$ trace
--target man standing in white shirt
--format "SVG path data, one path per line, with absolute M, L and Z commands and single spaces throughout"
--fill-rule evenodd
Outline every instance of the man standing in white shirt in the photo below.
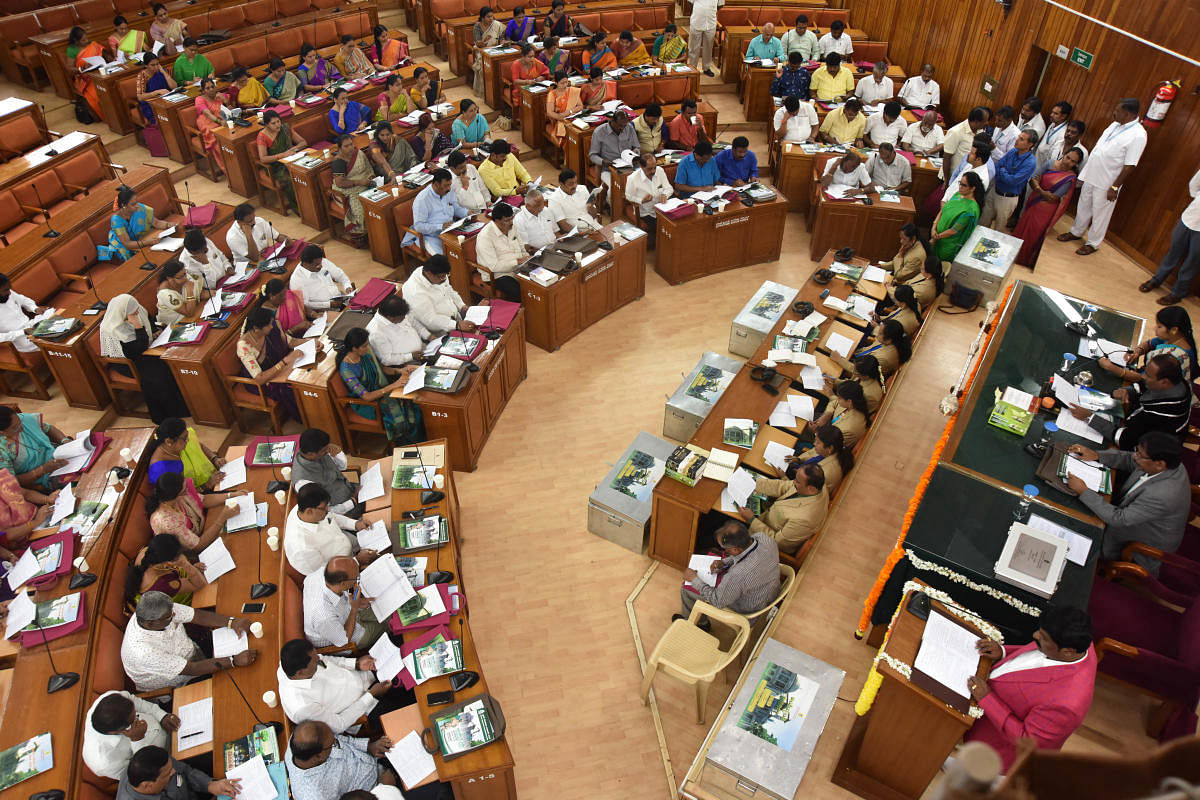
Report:
M 919 75 L 908 78 L 903 85 L 898 95 L 898 99 L 910 108 L 936 109 L 940 102 L 940 86 L 934 79 L 935 70 L 932 64 L 924 64 Z
M 32 316 L 36 316 L 40 310 L 35 302 L 31 299 L 12 290 L 10 279 L 4 274 L 0 274 L 0 342 L 11 342 L 19 353 L 36 353 L 39 349 L 26 335 Z
M 556 241 L 558 226 L 553 213 L 547 206 L 545 197 L 539 189 L 531 189 L 526 193 L 524 204 L 514 215 L 514 226 L 527 251 L 532 254 L 542 247 L 550 246 Z
M 277 671 L 280 705 L 289 719 L 295 723 L 308 720 L 317 720 L 328 724 L 335 734 L 358 731 L 357 720 L 375 709 L 380 700 L 391 688 L 388 683 L 377 681 L 371 671 L 375 667 L 374 659 L 368 655 L 351 658 L 317 654 L 312 644 L 305 639 L 294 639 L 284 644 L 280 653 L 280 665 Z
M 943 153 L 942 176 L 951 176 L 969 152 L 976 136 L 986 128 L 990 113 L 986 107 L 978 106 L 970 111 L 967 119 L 951 127 L 946 133 L 943 144 Z M 955 191 L 956 183 L 948 183 L 951 193 Z
M 512 302 L 521 302 L 521 287 L 513 275 L 519 265 L 525 260 L 527 253 L 524 242 L 515 227 L 513 207 L 503 201 L 494 206 L 491 220 L 477 235 L 476 252 L 478 265 L 487 269 L 479 271 L 479 277 L 485 285 L 495 280 L 494 292 Z
M 308 483 L 297 490 L 297 503 L 288 514 L 284 532 L 284 551 L 289 564 L 301 574 L 309 575 L 322 569 L 332 557 L 354 555 L 361 564 L 371 563 L 376 554 L 374 550 L 358 549 L 357 540 L 348 532 L 365 529 L 369 523 L 331 512 L 329 508 L 330 495 L 326 489 L 315 483 Z
M 261 259 L 261 252 L 277 244 L 287 244 L 288 238 L 277 231 L 267 219 L 257 217 L 254 208 L 248 203 L 241 203 L 234 209 L 234 222 L 229 228 L 225 236 L 233 261 L 248 261 L 255 264 Z
M 819 120 L 817 113 L 811 102 L 803 102 L 794 96 L 783 97 L 782 107 L 775 112 L 773 123 L 777 142 L 816 142 Z
M 453 175 L 453 185 L 457 204 L 473 213 L 483 212 L 491 202 L 491 195 L 478 171 L 461 150 L 456 149 L 447 157 L 447 167 Z
M 901 140 L 901 148 L 919 155 L 938 157 L 941 153 L 946 134 L 937 123 L 938 116 L 936 111 L 926 110 L 918 123 L 907 127 L 904 135 Z
M 320 245 L 310 244 L 305 247 L 301 254 L 299 267 L 294 270 L 289 281 L 289 288 L 301 292 L 306 306 L 311 310 L 320 311 L 343 307 L 344 303 L 340 298 L 350 295 L 354 288 L 352 283 L 344 271 L 325 258 L 325 252 Z
M 428 258 L 422 267 L 413 271 L 402 287 L 402 295 L 408 303 L 416 323 L 432 337 L 443 335 L 453 330 L 472 332 L 477 328 L 473 323 L 463 320 L 467 307 L 461 297 L 449 282 L 451 267 L 447 258 L 441 255 Z
M 87 712 L 83 731 L 82 758 L 90 770 L 98 776 L 118 780 L 124 775 L 130 759 L 137 750 L 149 746 L 168 747 L 169 733 L 178 729 L 181 720 L 153 703 L 124 691 L 108 691 L 99 696 Z
M 384 632 L 385 626 L 377 621 L 370 607 L 371 600 L 359 587 L 360 565 L 356 559 L 348 556 L 335 556 L 304 578 L 302 592 L 304 636 L 316 647 L 343 647 L 352 643 L 361 648 L 370 647 Z
M 900 103 L 893 101 L 885 103 L 884 108 L 868 116 L 864 133 L 867 146 L 875 148 L 884 143 L 897 145 L 907 129 L 907 124 L 901 117 L 902 109 Z
M 1069 232 L 1059 235 L 1058 240 L 1063 242 L 1077 240 L 1087 233 L 1087 240 L 1075 252 L 1080 256 L 1094 253 L 1104 238 L 1114 210 L 1120 189 L 1138 162 L 1147 144 L 1147 133 L 1139 121 L 1140 103 L 1135 97 L 1120 100 L 1113 112 L 1114 121 L 1100 136 L 1078 178 L 1083 185 L 1079 198 L 1076 219 Z
M 853 53 L 853 45 L 849 35 L 845 33 L 846 25 L 842 20 L 835 20 L 831 23 L 829 32 L 819 38 L 819 56 L 822 60 L 831 53 L 837 53 L 842 56 L 843 61 L 849 61 Z
M 1044 134 L 1040 139 L 1036 154 L 1039 168 L 1043 164 L 1050 160 L 1055 149 L 1062 143 L 1073 109 L 1071 104 L 1061 100 L 1053 105 L 1049 113 L 1049 123 L 1046 127 Z
M 703 71 L 706 76 L 713 77 L 712 64 L 712 53 L 717 25 L 717 10 L 724 0 L 694 0 L 689 23 L 689 42 L 688 63 L 693 69 L 703 60 Z
M 1163 283 L 1178 266 L 1178 275 L 1169 293 L 1157 299 L 1157 304 L 1166 306 L 1179 304 L 1189 293 L 1192 281 L 1200 267 L 1200 169 L 1191 178 L 1188 187 L 1192 200 L 1185 209 L 1173 230 L 1169 250 L 1153 276 L 1138 287 L 1144 293 L 1153 290 Z
M 1013 146 L 1020 131 L 1015 121 L 1016 112 L 1010 105 L 1004 105 L 996 113 L 996 122 L 992 136 L 993 146 L 991 159 L 995 162 L 1005 155 Z
M 1038 135 L 1039 142 L 1046 135 L 1046 124 L 1040 112 L 1043 106 L 1042 100 L 1037 97 L 1028 97 L 1022 105 L 1016 123 L 1021 131 L 1032 128 Z
M 855 94 L 865 105 L 877 105 L 891 100 L 895 96 L 893 80 L 885 75 L 888 67 L 886 62 L 881 61 L 874 64 L 871 74 L 860 79 L 856 85 Z
M 366 329 L 369 335 L 372 350 L 383 365 L 396 367 L 421 358 L 427 341 L 430 337 L 428 333 L 410 313 L 410 305 L 399 296 L 393 294 L 382 301 L 375 316 L 368 322 Z
M 601 224 L 596 220 L 597 211 L 590 201 L 590 194 L 585 186 L 581 185 L 574 170 L 568 168 L 561 171 L 559 175 L 559 187 L 549 196 L 548 203 L 561 232 L 565 233 L 576 227 L 580 233 L 601 229 Z
M 647 248 L 653 250 L 656 244 L 657 224 L 655 205 L 667 201 L 675 193 L 670 180 L 663 169 L 657 165 L 657 159 L 654 153 L 642 153 L 638 159 L 639 168 L 630 173 L 626 183 L 625 192 L 626 201 L 637 205 L 639 218 L 644 222 L 648 237 Z M 796 100 L 793 96 L 787 100 Z

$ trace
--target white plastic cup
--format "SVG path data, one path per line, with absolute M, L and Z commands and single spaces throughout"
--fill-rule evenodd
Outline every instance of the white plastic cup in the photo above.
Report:
M 433 484 L 434 488 L 439 490 L 443 488 L 445 483 L 445 479 L 444 475 L 440 474 L 436 474 L 433 478 Z
M 267 540 L 267 544 L 270 550 L 274 552 L 279 550 L 279 541 L 277 537 L 269 537 Z
M 268 538 L 278 538 L 279 532 L 279 528 L 276 526 L 272 526 L 267 529 Z
M 276 707 L 278 701 L 276 693 L 272 690 L 268 690 L 262 694 L 262 700 L 265 705 L 270 708 Z
M 130 448 L 126 447 L 121 449 L 119 455 L 126 464 L 132 460 L 132 453 Z
M 264 632 L 264 628 L 261 622 L 255 621 L 250 625 L 250 633 L 256 638 L 262 638 Z
M 89 566 L 84 557 L 81 556 L 74 559 L 73 564 L 76 569 L 80 572 L 85 572 L 89 571 Z
M 232 133 L 234 129 L 234 122 L 231 120 L 227 120 L 226 125 L 229 132 Z
M 323 149 L 322 154 L 323 158 L 328 159 L 330 155 L 331 151 L 330 148 L 327 148 Z
M 296 108 L 296 102 L 294 99 L 289 101 L 289 105 L 292 111 L 294 112 Z
M 275 492 L 274 496 L 276 500 L 281 506 L 285 504 L 287 495 L 284 490 L 280 489 Z
M 292 468 L 288 466 L 281 467 L 280 473 L 284 480 L 290 481 L 292 474 Z
M 258 121 L 260 124 L 263 123 L 264 119 L 264 112 L 260 111 L 257 116 L 258 116 Z
M 400 190 L 398 186 L 393 186 L 391 189 L 391 193 L 394 199 L 399 197 Z

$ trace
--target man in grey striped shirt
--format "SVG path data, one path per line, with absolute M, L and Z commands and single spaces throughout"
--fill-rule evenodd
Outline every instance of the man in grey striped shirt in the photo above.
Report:
M 750 534 L 745 525 L 739 522 L 729 521 L 716 531 L 717 542 L 725 557 L 714 564 L 720 576 L 715 588 L 700 580 L 695 570 L 687 569 L 683 576 L 692 586 L 685 585 L 681 590 L 683 612 L 672 619 L 687 618 L 698 599 L 717 607 L 748 615 L 761 610 L 774 600 L 779 590 L 779 557 L 777 544 L 764 533 Z

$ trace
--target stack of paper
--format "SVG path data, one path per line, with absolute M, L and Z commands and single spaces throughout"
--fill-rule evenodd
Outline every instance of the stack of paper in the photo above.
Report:
M 27 581 L 41 573 L 41 567 L 32 549 L 28 547 L 7 573 L 7 581 L 11 590 L 18 591 Z
M 825 346 L 832 352 L 839 354 L 844 358 L 848 358 L 850 353 L 854 346 L 854 342 L 846 336 L 836 332 L 831 332 L 826 342 Z
M 391 642 L 387 636 L 382 636 L 375 644 L 370 647 L 368 653 L 375 661 L 375 671 L 377 679 L 382 682 L 390 681 L 396 677 L 404 666 L 400 650 Z
M 217 488 L 218 491 L 225 491 L 242 484 L 246 481 L 246 468 L 244 459 L 236 458 L 226 462 L 220 471 L 222 476 Z
M 262 755 L 259 754 L 241 764 L 226 771 L 226 778 L 239 781 L 239 789 L 238 796 L 258 800 L 275 800 L 280 795 L 267 769 Z
M 361 474 L 357 501 L 364 503 L 383 496 L 385 491 L 380 462 L 377 462 Z
M 785 471 L 787 467 L 786 457 L 793 455 L 793 449 L 780 443 L 771 441 L 767 443 L 763 453 L 763 461 L 781 471 Z
M 237 566 L 222 539 L 218 536 L 209 546 L 199 553 L 199 561 L 205 565 L 204 573 L 207 581 L 211 583 L 224 574 L 233 570 Z
M 1027 524 L 1033 529 L 1054 535 L 1068 542 L 1067 560 L 1082 566 L 1086 564 L 1090 551 L 1092 542 L 1089 538 L 1036 514 L 1032 514 Z
M 813 398 L 807 395 L 801 395 L 789 394 L 786 399 L 788 403 L 790 412 L 796 417 L 808 421 L 813 421 L 815 417 L 815 403 Z
M 152 245 L 151 250 L 157 251 L 172 252 L 176 251 L 183 247 L 184 242 L 184 238 L 165 238 Z
M 969 698 L 967 679 L 975 674 L 979 664 L 979 655 L 974 646 L 979 636 L 939 612 L 931 612 L 928 617 L 917 654 L 912 668 L 926 675 L 962 697 Z
M 703 477 L 710 478 L 724 482 L 728 482 L 737 466 L 739 458 L 736 453 L 715 448 L 711 448 L 707 463 L 704 468 Z
M 180 706 L 178 710 L 179 726 L 177 732 L 177 750 L 186 750 L 196 746 L 209 743 L 213 738 L 213 701 L 211 696 L 197 701 Z
M 756 486 L 756 481 L 754 476 L 744 468 L 738 467 L 731 475 L 725 490 L 729 494 L 729 498 L 738 506 L 745 507 Z
M 390 548 L 391 541 L 386 524 L 383 520 L 377 520 L 365 529 L 358 531 L 356 535 L 360 548 L 380 552 Z
M 782 333 L 785 335 L 806 338 L 815 326 L 806 320 L 790 320 L 785 323 Z
M 717 575 L 712 572 L 712 564 L 721 560 L 721 556 L 700 555 L 696 554 L 691 556 L 689 561 L 688 568 L 696 571 L 698 577 L 697 580 L 706 585 L 715 588 Z M 688 582 L 687 585 L 697 586 L 692 582 Z
M 408 579 L 392 557 L 383 557 L 375 560 L 360 572 L 360 587 L 365 596 L 371 598 L 371 606 L 378 620 L 385 620 L 416 594 Z
M 816 390 L 823 390 L 825 377 L 819 367 L 813 366 L 806 366 L 800 373 L 800 379 L 805 389 Z
M 56 499 L 51 516 L 43 527 L 53 527 L 59 524 L 74 512 L 76 501 L 71 484 L 66 484 L 62 489 Z
M 1092 491 L 1100 492 L 1106 481 L 1106 468 L 1093 462 L 1087 462 L 1071 456 L 1067 456 L 1065 466 L 1067 475 L 1078 477 Z
M 655 204 L 655 208 L 664 212 L 664 213 L 669 212 L 687 203 L 687 200 L 676 197 L 668 199 L 665 203 Z
M 247 633 L 239 634 L 229 628 L 217 628 L 212 630 L 213 658 L 233 657 L 249 649 L 249 642 Z
M 226 521 L 226 530 L 231 532 L 257 526 L 257 513 L 254 494 L 250 493 L 233 498 L 237 504 L 236 513 Z
M 384 754 L 395 770 L 405 788 L 410 790 L 435 772 L 436 766 L 432 755 L 425 750 L 418 731 L 412 730 Z
M 81 471 L 85 467 L 95 448 L 90 441 L 91 430 L 86 430 L 77 434 L 75 438 L 57 447 L 53 453 L 53 458 L 63 459 L 67 462 L 61 467 L 53 472 L 51 476 L 66 475 Z
M 788 428 L 792 428 L 796 427 L 796 422 L 795 415 L 792 413 L 790 404 L 785 400 L 779 402 L 769 417 L 768 424 L 775 427 Z
M 9 606 L 6 619 L 5 638 L 10 640 L 35 620 L 37 606 L 25 592 L 17 592 Z
M 1060 430 L 1087 439 L 1096 443 L 1103 443 L 1103 435 L 1084 422 L 1075 418 L 1068 409 L 1063 409 L 1056 420 L 1056 424 Z

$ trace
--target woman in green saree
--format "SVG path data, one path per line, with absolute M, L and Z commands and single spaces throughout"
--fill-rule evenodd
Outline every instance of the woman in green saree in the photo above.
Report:
M 267 165 L 282 195 L 281 203 L 288 205 L 299 213 L 296 197 L 288 170 L 280 161 L 285 157 L 306 148 L 309 144 L 297 133 L 293 133 L 274 110 L 264 112 L 262 130 L 257 134 L 256 143 L 260 162 Z
M 976 226 L 979 218 L 985 192 L 980 177 L 973 172 L 966 172 L 961 175 L 957 194 L 944 205 L 934 222 L 931 241 L 935 253 L 941 262 L 953 261 L 961 248 Z
M 420 407 L 411 401 L 397 399 L 390 396 L 393 390 L 403 388 L 415 366 L 392 369 L 383 367 L 371 350 L 368 333 L 363 328 L 354 328 L 348 332 L 336 357 L 338 371 L 350 394 L 368 401 L 378 401 L 384 427 L 388 437 L 394 444 L 403 445 L 424 441 L 425 429 Z M 376 419 L 376 409 L 372 406 L 354 405 L 351 410 L 368 419 Z M 387 377 L 398 376 L 395 381 L 386 384 Z

